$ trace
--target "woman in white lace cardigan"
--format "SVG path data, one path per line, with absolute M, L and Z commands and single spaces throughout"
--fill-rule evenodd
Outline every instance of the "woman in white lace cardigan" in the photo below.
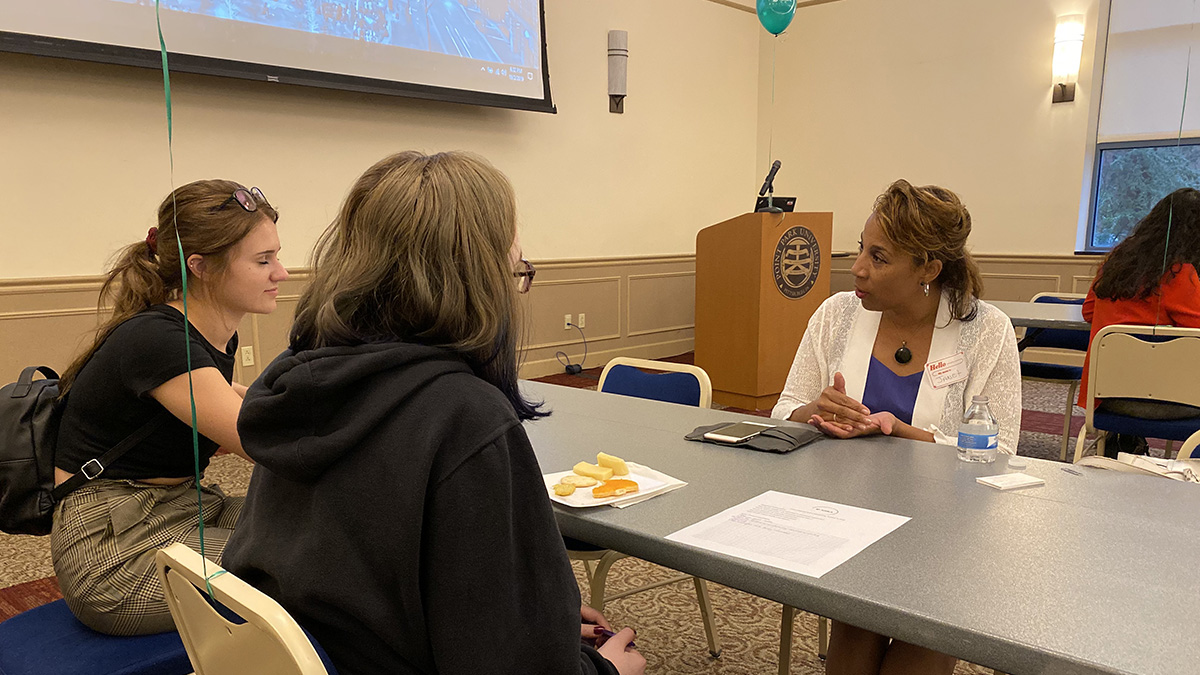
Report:
M 812 423 L 833 438 L 848 438 L 879 433 L 954 446 L 960 420 L 974 396 L 986 396 L 1000 427 L 998 445 L 1001 452 L 1015 455 L 1020 428 L 1021 398 L 1019 359 L 1013 327 L 1005 314 L 978 299 L 981 288 L 980 273 L 964 247 L 971 228 L 970 214 L 953 192 L 936 186 L 917 187 L 899 179 L 878 198 L 861 234 L 860 252 L 854 264 L 855 291 L 835 294 L 823 303 L 810 319 L 773 417 Z M 952 673 L 956 660 L 952 657 L 834 621 L 826 673 Z

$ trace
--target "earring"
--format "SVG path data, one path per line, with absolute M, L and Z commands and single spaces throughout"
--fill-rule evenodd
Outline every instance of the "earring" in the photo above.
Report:
M 925 296 L 928 297 L 929 293 L 929 284 L 925 282 L 922 282 L 922 284 Z

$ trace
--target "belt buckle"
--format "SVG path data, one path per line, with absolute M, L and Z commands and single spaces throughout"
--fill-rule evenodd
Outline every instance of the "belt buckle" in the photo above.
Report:
M 93 458 L 81 466 L 80 471 L 88 480 L 92 480 L 98 477 L 104 472 L 105 468 L 98 459 Z

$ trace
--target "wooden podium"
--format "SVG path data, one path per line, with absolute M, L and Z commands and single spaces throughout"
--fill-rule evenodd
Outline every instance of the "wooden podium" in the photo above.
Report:
M 713 386 L 713 401 L 719 404 L 753 410 L 773 408 L 781 392 L 809 318 L 830 293 L 832 213 L 748 213 L 700 230 L 696 238 L 695 363 L 709 373 Z

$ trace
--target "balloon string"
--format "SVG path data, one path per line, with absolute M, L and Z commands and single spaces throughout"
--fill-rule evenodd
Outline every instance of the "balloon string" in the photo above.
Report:
M 194 465 L 194 473 L 199 522 L 198 531 L 203 574 L 209 597 L 213 595 L 207 572 L 207 561 L 205 545 L 203 508 L 201 483 L 196 402 L 194 392 L 188 302 L 187 266 L 177 221 L 176 193 L 174 188 L 173 159 L 173 121 L 171 92 L 167 51 L 161 25 L 160 0 L 155 0 L 155 15 L 161 56 L 168 135 L 168 152 L 169 158 L 173 224 L 179 258 L 182 283 L 182 299 L 184 319 L 185 353 L 188 380 Z
M 768 162 L 773 161 L 773 134 L 775 119 L 775 88 L 776 66 L 776 52 L 777 48 L 778 34 L 774 34 L 772 44 L 772 60 L 771 83 L 771 101 L 769 117 L 769 135 Z
M 1177 151 L 1181 147 L 1183 126 L 1185 118 L 1190 80 L 1190 71 L 1192 48 L 1192 35 L 1195 25 L 1195 18 L 1196 0 L 1193 0 L 1192 14 L 1193 18 L 1189 28 L 1188 52 L 1185 73 L 1184 93 L 1176 142 Z M 1173 205 L 1174 200 L 1172 195 L 1169 207 L 1168 221 L 1160 282 L 1165 278 L 1168 270 L 1169 250 L 1173 220 Z M 1157 328 L 1160 322 L 1162 302 L 1162 294 L 1160 290 L 1157 301 L 1155 323 L 1151 333 L 1157 335 Z

